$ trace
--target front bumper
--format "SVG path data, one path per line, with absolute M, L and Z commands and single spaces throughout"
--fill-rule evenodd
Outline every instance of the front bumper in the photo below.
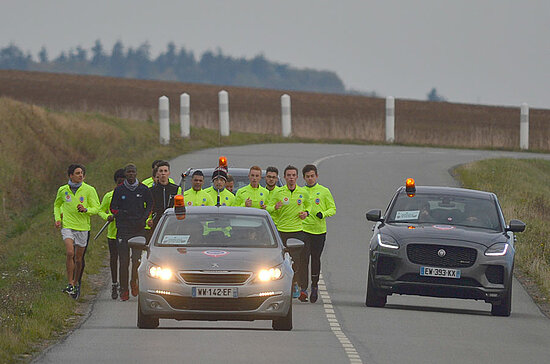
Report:
M 239 321 L 270 320 L 285 316 L 291 308 L 291 288 L 292 280 L 291 275 L 288 274 L 279 280 L 267 282 L 249 282 L 239 285 L 229 285 L 211 284 L 205 285 L 189 284 L 178 278 L 177 281 L 163 281 L 149 277 L 145 272 L 140 272 L 139 279 L 139 299 L 142 312 L 147 315 L 151 315 L 160 318 L 167 318 L 181 320 L 235 320 Z M 206 287 L 209 286 L 238 288 L 238 298 L 202 298 L 192 297 L 192 287 Z
M 412 263 L 404 251 L 391 251 L 383 248 L 379 248 L 370 252 L 370 258 L 369 267 L 375 287 L 383 291 L 387 294 L 400 294 L 451 298 L 474 299 L 492 303 L 501 301 L 508 291 L 512 281 L 513 254 L 500 257 L 486 257 L 480 250 L 473 266 L 452 268 L 460 270 L 460 278 L 425 277 L 420 275 L 421 266 L 437 267 L 432 264 L 428 265 Z

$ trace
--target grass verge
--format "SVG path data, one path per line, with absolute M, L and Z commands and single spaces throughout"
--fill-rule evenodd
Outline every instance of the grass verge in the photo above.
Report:
M 536 290 L 528 290 L 543 312 L 550 313 L 549 303 L 550 291 L 550 242 L 546 241 L 550 235 L 550 226 L 547 222 L 550 211 L 550 161 L 534 159 L 508 159 L 504 158 L 479 161 L 457 167 L 454 172 L 464 187 L 494 192 L 498 197 L 504 213 L 507 219 L 517 218 L 525 222 L 527 226 L 525 232 L 517 234 L 516 253 L 516 266 L 519 270 L 516 275 L 526 276 L 527 281 L 522 279 L 522 284 L 529 286 L 529 282 L 535 282 Z

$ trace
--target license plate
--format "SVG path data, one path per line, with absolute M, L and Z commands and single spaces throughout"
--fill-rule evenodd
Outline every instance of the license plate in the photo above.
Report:
M 421 267 L 420 270 L 420 275 L 423 276 L 439 277 L 450 278 L 454 278 L 459 279 L 461 274 L 460 270 L 445 268 L 425 267 Z
M 192 287 L 192 297 L 203 298 L 238 298 L 238 288 L 218 287 Z

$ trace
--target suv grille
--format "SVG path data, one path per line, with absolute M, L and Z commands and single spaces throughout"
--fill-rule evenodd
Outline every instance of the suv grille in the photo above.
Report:
M 183 280 L 187 283 L 192 284 L 241 284 L 245 283 L 248 279 L 252 273 L 215 272 L 183 272 L 179 274 Z
M 470 267 L 475 263 L 477 255 L 477 250 L 472 248 L 452 246 L 425 244 L 409 244 L 407 247 L 407 255 L 409 260 L 413 263 L 418 264 L 429 265 L 437 267 L 448 267 L 453 268 Z M 446 252 L 442 258 L 438 255 L 438 251 L 442 249 Z

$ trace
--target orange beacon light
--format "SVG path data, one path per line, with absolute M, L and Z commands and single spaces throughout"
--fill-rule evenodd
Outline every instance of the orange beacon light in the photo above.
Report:
M 222 167 L 226 169 L 226 171 L 228 167 L 227 162 L 227 158 L 224 156 L 220 156 L 219 159 L 219 167 Z
M 407 178 L 405 183 L 406 191 L 408 197 L 414 197 L 416 190 L 415 184 L 415 180 L 412 178 Z
M 185 219 L 186 212 L 184 199 L 183 195 L 176 195 L 174 198 L 174 208 L 176 217 L 179 221 Z

